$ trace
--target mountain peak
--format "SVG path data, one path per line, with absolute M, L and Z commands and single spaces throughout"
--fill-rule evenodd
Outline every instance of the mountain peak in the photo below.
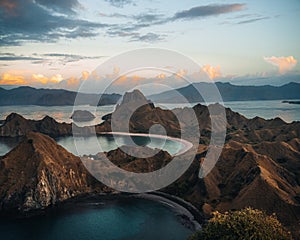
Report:
M 1 186 L 0 191 L 0 210 L 9 210 L 24 211 L 44 208 L 62 201 L 89 191 L 88 174 L 85 169 L 79 158 L 73 155 L 57 144 L 54 140 L 47 136 L 39 133 L 31 132 L 26 134 L 24 138 L 20 144 L 0 160 L 0 182 Z
M 7 122 L 11 121 L 15 119 L 20 119 L 25 120 L 25 118 L 19 114 L 17 113 L 12 113 L 10 114 L 6 117 L 5 122 Z
M 137 102 L 143 102 L 147 103 L 148 102 L 146 98 L 141 91 L 140 91 L 136 89 L 131 92 L 126 92 L 124 95 L 122 102 L 122 104 L 126 103 Z

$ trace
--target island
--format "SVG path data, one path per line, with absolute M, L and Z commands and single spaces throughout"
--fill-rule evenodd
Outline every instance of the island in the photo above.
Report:
M 94 120 L 96 118 L 95 115 L 94 115 L 90 112 L 86 110 L 78 110 L 74 111 L 74 112 L 70 118 L 74 121 L 77 122 L 85 122 Z
M 221 155 L 217 163 L 210 173 L 203 178 L 199 178 L 199 171 L 207 153 L 211 135 L 211 124 L 208 107 L 197 103 L 193 108 L 181 108 L 170 110 L 164 110 L 152 104 L 137 90 L 126 95 L 112 114 L 106 116 L 101 124 L 90 127 L 80 127 L 74 132 L 85 133 L 87 137 L 92 133 L 91 128 L 98 134 L 112 132 L 111 125 L 113 116 L 122 109 L 130 110 L 128 102 L 136 106 L 138 98 L 143 104 L 133 113 L 129 123 L 130 133 L 149 133 L 149 129 L 155 124 L 159 124 L 165 127 L 168 137 L 180 137 L 182 131 L 173 113 L 186 117 L 189 110 L 196 113 L 197 121 L 192 129 L 184 129 L 192 138 L 198 129 L 201 133 L 196 155 L 187 171 L 173 183 L 159 190 L 160 197 L 171 196 L 169 200 L 179 198 L 192 205 L 200 214 L 196 218 L 200 223 L 210 218 L 213 211 L 225 212 L 232 209 L 242 209 L 250 206 L 256 209 L 262 209 L 269 214 L 276 213 L 277 217 L 295 236 L 299 236 L 300 196 L 300 122 L 287 123 L 279 118 L 268 120 L 257 117 L 250 119 L 226 107 L 227 131 L 225 144 Z M 26 119 L 17 114 L 13 113 L 6 118 L 0 128 L 0 137 L 19 137 L 20 141 L 18 145 L 4 156 L 0 157 L 0 214 L 13 214 L 20 215 L 43 210 L 61 204 L 72 199 L 79 199 L 85 196 L 116 196 L 121 193 L 106 186 L 97 180 L 87 171 L 79 157 L 74 155 L 56 143 L 53 138 L 72 135 L 72 124 L 60 123 L 49 117 L 38 120 Z M 94 162 L 105 155 L 117 166 L 131 172 L 152 172 L 165 166 L 174 159 L 167 151 L 160 151 L 153 157 L 146 160 L 126 153 L 137 149 L 130 149 L 124 152 L 119 148 L 107 152 L 85 157 L 87 161 Z M 122 128 L 122 122 L 119 118 L 116 125 Z

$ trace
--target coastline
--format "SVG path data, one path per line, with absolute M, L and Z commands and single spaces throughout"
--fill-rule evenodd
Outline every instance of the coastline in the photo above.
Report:
M 190 142 L 186 140 L 179 138 L 172 137 L 168 136 L 153 134 L 139 133 L 135 133 L 117 132 L 100 132 L 102 133 L 97 133 L 97 135 L 111 135 L 130 136 L 136 136 L 147 137 L 151 137 L 161 139 L 169 140 L 181 143 L 183 146 L 181 150 L 173 155 L 171 156 L 177 156 L 182 154 L 186 152 L 192 148 L 193 146 L 194 145 Z
M 174 212 L 179 218 L 179 222 L 187 228 L 193 231 L 201 229 L 201 225 L 197 217 L 202 214 L 193 206 L 189 203 L 183 200 L 178 198 L 180 202 L 171 200 L 178 197 L 167 194 L 159 192 L 143 193 L 138 194 L 124 193 L 115 192 L 113 193 L 98 193 L 86 194 L 69 199 L 52 206 L 42 209 L 38 209 L 26 212 L 21 213 L 16 211 L 0 212 L 0 219 L 6 218 L 13 219 L 24 219 L 42 215 L 50 215 L 55 214 L 61 210 L 71 210 L 89 207 L 94 206 L 104 206 L 115 201 L 126 199 L 143 199 L 155 202 L 161 204 L 165 206 Z M 187 207 L 190 204 L 194 209 L 194 211 Z
M 188 228 L 194 231 L 202 229 L 201 225 L 204 221 L 204 217 L 198 209 L 190 203 L 178 197 L 168 194 L 161 192 L 154 191 L 156 192 L 142 193 L 137 194 L 129 193 L 121 193 L 117 192 L 108 194 L 89 194 L 84 196 L 80 196 L 76 198 L 68 200 L 59 204 L 57 208 L 71 207 L 88 204 L 89 205 L 93 204 L 96 205 L 100 203 L 103 204 L 109 203 L 111 201 L 115 201 L 125 199 L 144 199 L 148 200 L 162 204 L 166 206 L 175 212 L 178 217 L 179 215 L 182 224 Z
M 187 202 L 182 199 L 180 199 L 175 196 L 160 192 L 152 192 L 150 193 L 144 193 L 138 194 L 134 197 L 139 198 L 146 199 L 157 202 L 161 204 L 165 205 L 169 208 L 173 209 L 182 219 L 182 224 L 194 231 L 200 230 L 202 228 L 200 223 L 199 222 L 198 218 L 201 214 L 200 213 L 194 206 Z M 172 201 L 175 197 L 178 201 Z M 187 206 L 191 206 L 188 210 Z M 203 218 L 201 222 L 203 222 Z M 179 202 L 180 200 L 181 204 Z

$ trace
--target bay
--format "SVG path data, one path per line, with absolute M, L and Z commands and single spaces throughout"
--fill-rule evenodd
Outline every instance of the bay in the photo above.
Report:
M 76 204 L 69 208 L 63 207 L 44 215 L 23 219 L 0 219 L 0 229 L 1 239 L 9 240 L 10 239 L 19 240 L 23 239 L 40 240 L 64 240 L 73 239 L 82 240 L 87 239 L 94 240 L 150 240 L 157 239 L 180 240 L 185 239 L 193 232 L 181 223 L 178 215 L 175 210 L 161 203 L 146 199 L 131 198 L 124 199 L 87 203 Z

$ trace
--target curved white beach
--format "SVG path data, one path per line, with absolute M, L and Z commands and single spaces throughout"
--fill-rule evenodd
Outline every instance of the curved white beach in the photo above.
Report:
M 153 134 L 139 133 L 135 133 L 117 132 L 103 132 L 98 134 L 103 135 L 112 135 L 129 136 L 133 136 L 150 137 L 174 141 L 182 144 L 184 146 L 180 149 L 181 150 L 173 155 L 173 156 L 177 156 L 182 154 L 189 150 L 193 145 L 192 143 L 186 140 L 168 136 Z

